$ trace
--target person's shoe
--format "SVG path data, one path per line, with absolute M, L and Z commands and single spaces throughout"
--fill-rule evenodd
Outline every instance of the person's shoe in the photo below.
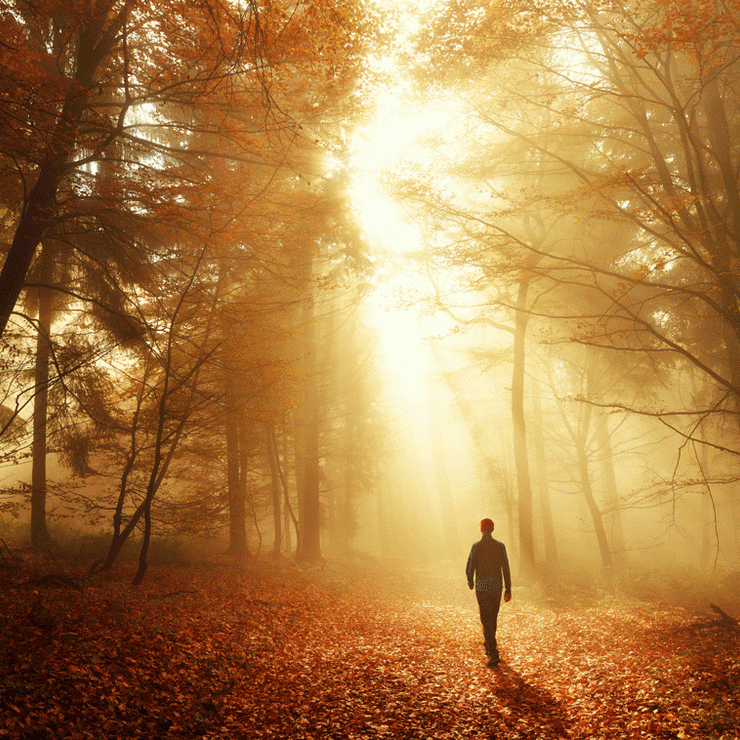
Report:
M 491 656 L 488 661 L 487 664 L 488 667 L 495 667 L 499 665 L 500 663 L 500 658 L 497 656 Z

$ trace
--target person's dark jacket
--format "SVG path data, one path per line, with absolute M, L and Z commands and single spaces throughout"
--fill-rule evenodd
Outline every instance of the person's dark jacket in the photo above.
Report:
M 505 546 L 502 542 L 494 539 L 491 534 L 484 534 L 481 539 L 472 546 L 466 567 L 466 576 L 471 589 L 475 583 L 475 591 L 500 591 L 504 585 L 507 593 L 511 592 L 511 578 L 509 562 Z

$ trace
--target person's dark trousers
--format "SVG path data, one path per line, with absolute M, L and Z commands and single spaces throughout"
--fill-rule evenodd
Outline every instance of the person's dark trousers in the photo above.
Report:
M 476 591 L 476 597 L 479 605 L 480 617 L 483 628 L 486 652 L 489 657 L 496 658 L 498 657 L 496 637 L 497 620 L 501 602 L 501 590 L 489 592 L 482 592 Z

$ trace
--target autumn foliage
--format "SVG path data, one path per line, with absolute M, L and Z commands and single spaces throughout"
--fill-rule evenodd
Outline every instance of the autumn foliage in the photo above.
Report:
M 561 589 L 559 601 L 537 602 L 523 589 L 501 611 L 500 637 L 503 665 L 493 671 L 485 666 L 476 609 L 461 575 L 330 564 L 315 570 L 236 570 L 213 566 L 152 569 L 151 578 L 137 589 L 115 576 L 86 582 L 72 571 L 6 557 L 3 567 L 0 693 L 0 736 L 15 738 L 522 738 L 737 738 L 740 630 L 705 609 L 693 610 L 641 600 Z

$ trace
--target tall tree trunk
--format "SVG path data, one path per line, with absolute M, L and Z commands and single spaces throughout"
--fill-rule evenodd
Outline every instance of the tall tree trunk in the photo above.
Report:
M 47 437 L 49 364 L 51 353 L 51 337 L 53 306 L 53 293 L 49 287 L 53 278 L 53 254 L 47 243 L 42 249 L 39 260 L 39 281 L 42 285 L 38 289 L 38 325 L 35 364 L 35 383 L 33 421 L 32 464 L 31 521 L 31 542 L 35 545 L 45 545 L 49 540 L 46 511 L 47 497 Z
M 276 438 L 273 425 L 271 421 L 265 422 L 266 440 L 266 445 L 271 476 L 271 483 L 270 487 L 273 510 L 274 536 L 272 555 L 276 560 L 280 555 L 283 537 L 282 524 L 281 489 L 280 475 L 279 468 L 278 451 L 275 444 Z
M 239 536 L 238 540 L 243 547 L 243 553 L 244 557 L 250 557 L 250 552 L 246 529 L 246 512 L 248 500 L 248 489 L 247 485 L 250 457 L 249 430 L 250 430 L 248 414 L 245 408 L 241 406 L 238 416 L 239 469 L 238 484 L 239 497 L 241 502 L 241 508 L 243 513 L 239 515 L 244 522 L 244 532 L 243 536 Z
M 613 565 L 611 553 L 601 512 L 595 500 L 590 474 L 588 456 L 584 439 L 578 438 L 574 440 L 576 445 L 581 486 L 592 520 L 601 558 L 603 573 L 610 584 L 613 579 Z
M 147 381 L 154 367 L 154 363 L 151 359 L 148 364 L 138 391 L 136 399 L 136 406 L 132 417 L 131 428 L 129 432 L 129 449 L 121 475 L 116 506 L 113 515 L 113 530 L 110 547 L 106 557 L 100 570 L 109 570 L 125 543 L 123 519 L 124 508 L 128 491 L 128 483 L 137 463 L 140 450 L 137 445 L 137 438 L 148 386 Z
M 623 527 L 614 464 L 614 460 L 611 443 L 611 434 L 608 423 L 608 417 L 601 412 L 597 417 L 596 438 L 601 459 L 601 465 L 605 482 L 604 489 L 606 502 L 610 520 L 611 550 L 614 556 L 615 564 L 619 564 L 624 558 L 625 544 Z
M 307 295 L 304 301 L 303 320 L 303 358 L 304 384 L 303 403 L 300 423 L 301 431 L 299 442 L 302 447 L 297 461 L 301 467 L 299 497 L 300 545 L 297 556 L 300 561 L 315 562 L 321 558 L 320 535 L 320 478 L 319 455 L 319 392 L 318 388 L 314 305 L 312 281 L 308 279 L 306 285 Z
M 283 509 L 285 519 L 284 523 L 285 541 L 286 552 L 289 553 L 293 551 L 290 525 L 292 522 L 296 538 L 296 553 L 300 539 L 299 524 L 290 499 L 290 449 L 288 425 L 284 422 L 281 438 L 283 464 L 280 463 L 280 455 L 277 456 L 278 469 L 280 473 L 284 500 L 284 505 Z M 277 452 L 279 446 L 276 438 L 274 441 L 274 446 Z
M 11 244 L 0 272 L 0 337 L 4 332 L 8 321 L 25 283 L 26 276 L 39 244 L 55 218 L 57 191 L 67 172 L 67 163 L 77 144 L 78 128 L 87 107 L 87 96 L 81 92 L 93 88 L 96 72 L 102 60 L 118 41 L 118 35 L 127 20 L 130 2 L 126 3 L 110 21 L 107 28 L 103 28 L 112 2 L 97 3 L 97 13 L 90 14 L 78 35 L 74 63 L 74 84 L 68 84 L 68 91 L 48 140 L 48 148 L 38 170 L 36 181 L 26 196 Z
M 13 240 L 0 273 L 0 336 L 3 332 L 23 288 L 27 274 L 41 239 L 51 223 L 55 207 L 56 193 L 62 178 L 63 162 L 60 158 L 52 158 L 42 164 L 36 183 L 29 193 Z
M 515 465 L 517 476 L 520 557 L 522 570 L 525 575 L 533 576 L 536 570 L 532 515 L 532 502 L 533 498 L 528 459 L 524 405 L 525 351 L 526 332 L 528 317 L 525 311 L 530 278 L 522 278 L 518 288 L 516 307 L 514 343 L 514 362 L 512 378 L 512 418 Z
M 613 578 L 613 565 L 611 552 L 603 521 L 603 517 L 595 499 L 590 475 L 589 454 L 589 441 L 592 406 L 587 402 L 579 405 L 580 414 L 575 427 L 569 419 L 562 402 L 558 400 L 558 405 L 562 420 L 574 445 L 577 457 L 580 483 L 583 495 L 590 513 L 600 553 L 603 571 L 607 580 L 611 585 Z M 586 394 L 588 397 L 593 386 L 594 363 L 590 362 L 586 371 Z M 553 395 L 557 398 L 555 388 L 553 383 Z
M 740 308 L 737 297 L 740 286 L 736 266 L 737 245 L 740 232 L 740 189 L 738 185 L 738 174 L 732 157 L 733 141 L 724 100 L 720 89 L 721 77 L 718 71 L 710 76 L 703 90 L 704 107 L 707 119 L 707 130 L 712 156 L 719 167 L 724 185 L 723 193 L 727 200 L 726 212 L 720 214 L 715 212 L 711 230 L 714 247 L 711 253 L 711 260 L 719 279 L 719 295 L 717 299 L 722 307 L 725 354 L 734 391 L 734 408 L 740 411 L 740 397 L 737 391 L 740 386 Z
M 148 555 L 150 547 L 152 530 L 151 508 L 152 498 L 147 497 L 144 512 L 144 526 L 142 543 L 139 556 L 139 566 L 133 584 L 138 585 L 142 582 L 147 569 L 148 561 Z
M 532 390 L 533 412 L 536 421 L 532 437 L 537 471 L 540 510 L 542 515 L 545 559 L 547 568 L 557 572 L 559 567 L 555 531 L 552 513 L 546 458 L 546 449 L 544 435 L 545 426 L 542 413 L 540 388 L 538 381 L 534 380 L 529 384 Z
M 245 498 L 242 491 L 240 469 L 239 412 L 235 382 L 230 371 L 227 366 L 225 381 L 225 427 L 226 447 L 227 491 L 229 511 L 229 554 L 234 557 L 239 558 L 245 557 L 247 553 L 246 528 L 246 513 Z

